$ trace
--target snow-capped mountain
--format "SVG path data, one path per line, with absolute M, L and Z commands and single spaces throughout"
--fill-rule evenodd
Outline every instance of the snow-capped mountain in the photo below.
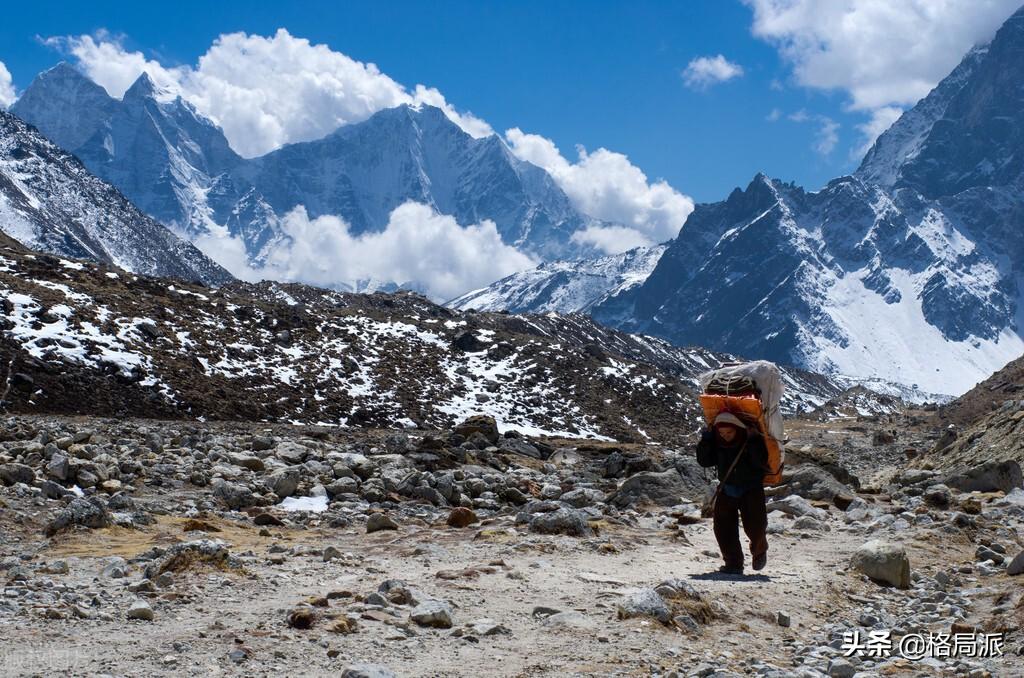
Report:
M 665 250 L 664 244 L 653 247 L 639 247 L 619 254 L 591 259 L 553 261 L 544 263 L 536 268 L 514 274 L 481 289 L 470 292 L 446 303 L 451 308 L 484 311 L 507 310 L 516 313 L 542 313 L 553 312 L 567 314 L 588 311 L 598 303 L 642 283 L 650 274 Z
M 118 101 L 69 65 L 62 64 L 39 75 L 10 110 L 80 158 L 90 170 L 117 187 L 147 213 L 190 239 L 222 226 L 244 242 L 251 263 L 261 264 L 270 247 L 285 237 L 278 220 L 300 204 L 311 218 L 332 214 L 346 220 L 354 234 L 384 229 L 393 209 L 409 201 L 425 204 L 465 225 L 492 220 L 505 242 L 542 259 L 588 255 L 593 251 L 570 240 L 573 232 L 595 222 L 575 209 L 547 171 L 517 158 L 497 135 L 476 139 L 465 133 L 437 107 L 405 105 L 380 111 L 363 122 L 345 126 L 322 139 L 289 145 L 256 159 L 243 159 L 232 151 L 220 129 L 178 96 L 159 90 L 145 73 Z
M 0 229 L 28 247 L 51 253 L 113 264 L 127 271 L 190 280 L 215 285 L 232 280 L 230 275 L 198 250 L 137 209 L 116 189 L 92 175 L 76 158 L 55 145 L 14 115 L 0 111 Z
M 1024 10 L 1020 10 L 1006 22 L 990 44 L 972 50 L 946 79 L 879 137 L 854 176 L 839 177 L 816 193 L 761 175 L 720 203 L 698 205 L 644 282 L 611 295 L 589 308 L 595 319 L 620 328 L 659 336 L 682 345 L 698 344 L 751 357 L 767 358 L 817 371 L 914 384 L 931 393 L 959 394 L 1024 352 Z M 491 308 L 516 308 L 523 303 L 522 287 L 501 282 L 475 294 Z M 573 297 L 573 280 L 543 288 L 545 298 Z M 518 280 L 549 279 L 537 271 L 520 274 Z
M 239 172 L 279 215 L 303 204 L 312 219 L 322 215 L 341 215 L 356 233 L 383 229 L 393 209 L 410 200 L 431 206 L 439 213 L 450 215 L 464 225 L 493 220 L 504 241 L 545 259 L 579 253 L 581 248 L 570 241 L 571 234 L 591 221 L 573 208 L 565 194 L 544 170 L 517 158 L 496 134 L 478 140 L 465 133 L 438 107 L 405 105 L 377 112 L 364 122 L 342 127 L 324 139 L 285 146 L 245 165 Z

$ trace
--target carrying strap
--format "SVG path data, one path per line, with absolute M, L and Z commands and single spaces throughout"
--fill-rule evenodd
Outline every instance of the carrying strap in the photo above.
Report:
M 745 441 L 736 455 L 725 476 L 720 482 L 716 489 L 715 493 L 710 504 L 713 513 L 715 504 L 724 486 L 731 475 L 741 457 L 746 449 L 748 440 Z

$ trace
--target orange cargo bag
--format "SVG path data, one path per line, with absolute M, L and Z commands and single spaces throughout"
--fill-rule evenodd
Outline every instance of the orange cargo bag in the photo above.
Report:
M 754 425 L 764 438 L 768 454 L 768 468 L 762 483 L 766 486 L 781 484 L 784 462 L 784 452 L 779 440 L 768 433 L 761 401 L 754 395 L 735 396 L 711 394 L 701 394 L 700 401 L 708 427 L 710 427 L 720 412 L 726 411 L 736 416 L 749 426 Z

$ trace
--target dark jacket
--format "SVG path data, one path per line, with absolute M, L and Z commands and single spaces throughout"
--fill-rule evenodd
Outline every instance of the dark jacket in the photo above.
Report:
M 696 454 L 698 463 L 703 467 L 717 466 L 718 480 L 723 481 L 738 453 L 742 451 L 742 455 L 728 479 L 727 484 L 745 487 L 753 486 L 762 483 L 767 470 L 768 454 L 764 438 L 756 431 L 740 432 L 732 445 L 726 446 L 712 430 L 705 429 L 697 446 Z

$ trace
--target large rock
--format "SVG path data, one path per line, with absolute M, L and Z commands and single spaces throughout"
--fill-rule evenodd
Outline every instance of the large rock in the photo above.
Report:
M 55 453 L 46 466 L 45 471 L 47 476 L 54 478 L 63 482 L 68 480 L 70 473 L 70 463 L 68 457 L 62 453 Z
M 373 513 L 368 518 L 366 526 L 366 532 L 369 533 L 386 530 L 397 530 L 399 527 L 396 522 L 387 515 L 382 513 Z
M 653 589 L 646 588 L 633 591 L 625 595 L 617 605 L 617 615 L 619 619 L 627 619 L 637 617 L 651 617 L 664 624 L 668 624 L 672 617 L 671 609 L 659 593 Z
M 628 478 L 613 492 L 609 496 L 606 501 L 622 509 L 632 505 L 648 503 L 663 506 L 673 506 L 679 504 L 682 499 L 690 499 L 703 495 L 703 490 L 695 492 L 694 484 L 682 476 L 676 467 L 662 472 L 640 472 Z
M 499 439 L 499 433 L 496 421 L 493 417 L 485 415 L 475 415 L 468 418 L 459 424 L 454 428 L 454 432 L 468 439 L 475 433 L 479 433 L 492 444 L 498 443 Z
M 837 479 L 829 472 L 817 466 L 805 464 L 791 470 L 787 469 L 784 474 L 783 485 L 792 493 L 810 500 L 833 502 L 837 496 L 852 498 L 853 494 L 852 490 Z
M 220 480 L 215 483 L 213 490 L 213 495 L 219 499 L 230 509 L 236 510 L 257 504 L 257 499 L 250 489 L 242 485 L 222 480 Z
M 767 512 L 777 510 L 794 517 L 799 517 L 808 516 L 822 521 L 827 519 L 828 515 L 827 511 L 816 507 L 802 497 L 797 495 L 790 495 L 781 499 L 770 501 L 767 504 Z
M 999 490 L 1009 493 L 1015 488 L 1024 487 L 1024 477 L 1019 463 L 1012 460 L 999 462 L 995 461 L 988 462 L 964 472 L 951 474 L 943 481 L 947 486 L 967 492 L 974 491 L 986 492 Z
M 410 616 L 411 620 L 421 626 L 440 628 L 452 628 L 452 620 L 451 607 L 447 602 L 439 600 L 428 600 L 419 604 L 411 611 Z
M 5 485 L 13 485 L 17 483 L 32 484 L 35 479 L 35 474 L 31 467 L 17 463 L 7 463 L 5 464 L 0 464 L 0 481 Z
M 47 527 L 46 534 L 51 536 L 63 530 L 76 525 L 94 529 L 106 527 L 111 524 L 111 515 L 100 498 L 94 496 L 87 498 L 75 498 L 64 508 L 60 510 Z
M 298 488 L 300 480 L 300 474 L 298 469 L 282 469 L 271 474 L 266 480 L 266 486 L 280 498 L 283 499 L 294 495 Z
M 230 552 L 226 544 L 218 540 L 201 539 L 176 544 L 168 548 L 164 554 L 146 566 L 144 573 L 147 578 L 153 579 L 166 572 L 173 572 L 188 569 L 200 563 L 206 564 L 221 569 L 229 564 Z
M 593 532 L 588 523 L 586 514 L 579 510 L 567 508 L 562 508 L 555 511 L 536 515 L 530 520 L 529 527 L 530 531 L 543 534 L 563 534 L 578 537 L 592 537 Z
M 864 544 L 856 551 L 851 560 L 852 567 L 877 582 L 885 583 L 903 589 L 910 588 L 910 564 L 909 559 L 903 546 L 881 540 L 873 540 Z
M 545 454 L 539 449 L 525 439 L 516 437 L 517 438 L 501 438 L 497 444 L 499 450 L 505 453 L 511 453 L 542 460 L 545 458 Z
M 1024 574 L 1024 550 L 1011 561 L 1007 567 L 1007 574 L 1012 576 Z

